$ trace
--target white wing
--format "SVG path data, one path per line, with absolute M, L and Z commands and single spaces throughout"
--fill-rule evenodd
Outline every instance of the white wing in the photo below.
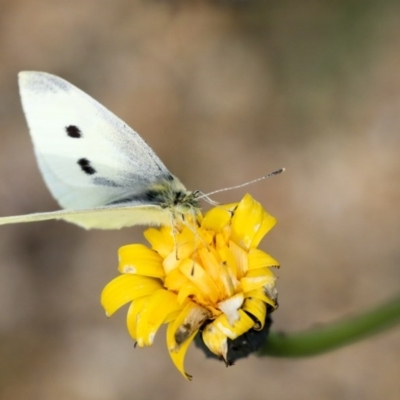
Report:
M 173 176 L 142 138 L 117 117 L 89 96 L 74 86 L 60 78 L 43 72 L 20 72 L 19 77 L 20 94 L 39 166 L 47 186 L 60 205 L 67 209 L 58 211 L 0 218 L 0 225 L 15 223 L 60 219 L 72 222 L 85 228 L 114 229 L 141 224 L 148 225 L 170 225 L 175 208 L 179 206 L 184 210 L 189 206 L 197 207 L 194 195 L 187 191 L 177 178 Z
M 125 227 L 136 225 L 171 225 L 171 211 L 154 205 L 134 206 L 118 206 L 100 207 L 92 209 L 76 210 L 61 210 L 52 212 L 38 213 L 18 216 L 4 217 L 0 218 L 0 225 L 8 224 L 32 222 L 51 220 L 63 220 L 74 223 L 86 229 L 96 228 L 99 229 L 119 229 Z
M 85 93 L 61 78 L 42 72 L 21 72 L 18 77 L 22 102 L 40 169 L 50 191 L 63 208 L 72 209 L 87 209 L 106 205 L 126 199 L 139 198 L 149 188 L 161 182 L 179 182 L 168 170 L 142 138 L 117 117 Z

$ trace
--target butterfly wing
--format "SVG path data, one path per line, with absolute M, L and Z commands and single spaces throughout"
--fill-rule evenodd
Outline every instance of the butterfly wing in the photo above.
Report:
M 19 85 L 23 107 L 28 124 L 39 166 L 49 190 L 62 207 L 68 209 L 88 209 L 122 201 L 128 198 L 139 198 L 149 187 L 156 186 L 159 182 L 177 181 L 143 139 L 121 120 L 96 101 L 75 86 L 58 77 L 42 72 L 20 72 L 19 77 Z
M 94 228 L 101 229 L 119 229 L 125 227 L 136 225 L 169 225 L 171 222 L 171 214 L 169 210 L 153 205 L 145 205 L 135 206 L 129 205 L 127 206 L 109 206 L 78 210 L 61 210 L 52 212 L 38 213 L 0 218 L 0 225 L 19 223 L 34 222 L 49 220 L 64 220 L 78 225 L 86 229 L 90 229 Z

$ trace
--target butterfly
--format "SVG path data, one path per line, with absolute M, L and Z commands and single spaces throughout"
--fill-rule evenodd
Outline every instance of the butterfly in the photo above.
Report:
M 172 175 L 155 153 L 139 135 L 116 116 L 95 100 L 81 90 L 59 77 L 43 72 L 19 72 L 19 87 L 22 104 L 29 128 L 38 164 L 46 185 L 63 210 L 0 218 L 0 225 L 5 224 L 51 220 L 65 220 L 76 224 L 84 228 L 115 229 L 137 225 L 172 225 L 177 219 L 184 220 L 187 213 L 195 215 L 200 211 L 198 201 L 200 191 L 189 192 L 178 178 Z

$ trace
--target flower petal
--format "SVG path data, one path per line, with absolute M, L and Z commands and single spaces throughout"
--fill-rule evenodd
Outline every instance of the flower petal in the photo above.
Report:
M 131 303 L 128 310 L 127 319 L 127 328 L 129 333 L 132 338 L 136 341 L 138 336 L 137 333 L 137 325 L 138 315 L 141 311 L 145 305 L 150 299 L 150 296 L 146 296 L 139 298 L 132 302 Z
M 152 228 L 147 229 L 144 233 L 145 237 L 155 251 L 160 254 L 160 256 L 164 258 L 174 250 L 174 244 L 175 246 L 174 238 L 171 227 L 162 227 L 158 229 Z
M 246 251 L 241 247 L 234 242 L 233 241 L 229 241 L 229 246 L 230 250 L 236 261 L 237 271 L 236 270 L 236 275 L 239 280 L 241 278 L 247 273 L 248 269 L 248 255 Z
M 101 303 L 106 312 L 107 316 L 111 316 L 114 312 L 127 303 L 141 297 L 151 294 L 157 289 L 162 288 L 161 282 L 157 279 L 127 274 L 123 274 L 114 279 L 106 285 L 101 294 Z
M 258 323 L 254 327 L 254 329 L 261 330 L 263 327 L 265 322 L 266 312 L 266 306 L 264 302 L 260 300 L 253 298 L 247 298 L 244 303 L 242 309 L 250 314 L 257 319 Z
M 177 247 L 177 257 L 179 261 L 185 258 L 189 258 L 196 249 L 199 243 L 199 238 L 195 236 L 195 232 L 191 228 L 190 230 L 186 225 L 176 239 L 177 241 L 176 245 Z
M 228 350 L 227 337 L 214 323 L 210 323 L 203 329 L 202 336 L 204 343 L 209 349 L 212 352 L 219 357 L 222 357 L 227 363 L 227 354 Z
M 236 277 L 236 262 L 228 247 L 225 247 L 217 252 L 204 248 L 200 249 L 198 253 L 200 258 L 201 264 L 208 275 L 215 285 L 216 299 L 220 298 L 225 299 L 231 297 L 235 292 L 238 286 L 239 282 Z
M 149 301 L 144 304 L 141 311 L 137 316 L 137 326 L 136 330 L 137 338 L 137 342 L 140 347 L 146 346 L 150 346 L 153 342 L 156 332 L 165 320 L 167 316 L 181 308 L 177 301 L 177 296 L 171 292 L 164 289 L 158 289 L 149 297 Z
M 199 288 L 205 298 L 210 300 L 209 301 L 215 304 L 218 299 L 218 291 L 217 287 L 215 283 L 206 272 L 199 263 L 197 263 L 189 259 L 185 259 L 180 263 L 179 269 L 191 282 Z
M 196 301 L 197 302 L 201 304 L 205 304 L 209 303 L 209 298 L 204 294 L 202 292 L 197 286 L 188 280 L 188 282 L 178 290 L 178 300 L 179 304 L 184 304 L 189 299 L 195 299 Z
M 252 298 L 260 300 L 270 305 L 275 308 L 277 307 L 276 301 L 267 296 L 266 292 L 264 287 L 260 287 L 256 289 L 245 293 L 245 298 Z
M 248 250 L 262 222 L 262 208 L 260 204 L 253 199 L 250 195 L 246 194 L 237 207 L 231 221 L 232 230 L 231 239 L 233 241 L 245 249 Z
M 237 202 L 233 204 L 230 204 L 216 207 L 208 211 L 204 217 L 202 223 L 202 227 L 209 230 L 217 233 L 221 232 L 224 227 L 229 224 L 232 216 L 232 210 L 237 206 Z
M 211 324 L 213 324 L 222 332 L 229 338 L 233 340 L 234 339 L 246 332 L 250 329 L 256 324 L 254 322 L 242 309 L 238 310 L 239 315 L 239 319 L 234 322 L 234 324 L 230 324 L 225 314 L 222 314 L 214 320 Z
M 231 237 L 234 242 L 246 249 L 248 249 L 256 247 L 264 236 L 276 223 L 276 219 L 264 211 L 264 210 L 260 203 L 256 201 L 247 193 L 238 205 L 238 206 L 232 219 L 232 235 Z
M 260 243 L 264 236 L 275 226 L 276 222 L 277 222 L 275 217 L 274 217 L 268 213 L 261 207 L 262 209 L 262 222 L 250 246 L 252 248 L 256 248 Z
M 164 281 L 164 286 L 169 290 L 175 292 L 177 292 L 190 281 L 187 278 L 179 269 L 175 269 L 168 273 Z
M 180 371 L 185 378 L 190 380 L 191 376 L 185 372 L 184 365 L 184 360 L 186 353 L 200 326 L 204 321 L 205 318 L 207 318 L 206 311 L 194 303 L 193 302 L 189 302 L 177 317 L 177 318 L 168 325 L 167 332 L 167 344 L 170 356 L 177 369 Z
M 168 325 L 167 330 L 167 344 L 169 351 L 170 356 L 175 366 L 187 380 L 191 380 L 192 376 L 185 372 L 184 365 L 184 360 L 187 352 L 191 344 L 197 333 L 197 331 L 195 332 L 182 343 L 181 345 L 177 346 L 171 345 L 171 343 L 174 343 L 174 335 L 175 331 L 174 326 L 174 321 Z
M 163 258 L 156 252 L 141 244 L 133 244 L 121 247 L 118 252 L 119 260 L 119 272 L 124 273 L 128 273 L 158 278 L 163 278 L 165 274 L 162 264 Z
M 249 270 L 253 269 L 257 269 L 265 267 L 279 267 L 279 262 L 272 257 L 268 254 L 259 249 L 251 248 L 248 254 L 248 268 Z
M 260 287 L 266 287 L 266 286 L 270 287 L 275 285 L 276 278 L 273 273 L 269 268 L 261 268 L 257 269 L 249 270 L 245 277 L 241 279 L 240 284 L 241 282 L 243 292 L 246 293 L 250 291 L 254 290 Z

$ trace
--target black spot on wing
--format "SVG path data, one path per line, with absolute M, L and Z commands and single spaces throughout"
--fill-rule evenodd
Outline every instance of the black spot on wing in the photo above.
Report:
M 78 127 L 73 125 L 70 125 L 65 128 L 67 135 L 72 138 L 80 138 L 82 137 L 82 133 Z
M 78 164 L 81 168 L 86 174 L 91 175 L 95 174 L 97 172 L 91 165 L 89 160 L 85 158 L 82 158 L 77 161 Z

